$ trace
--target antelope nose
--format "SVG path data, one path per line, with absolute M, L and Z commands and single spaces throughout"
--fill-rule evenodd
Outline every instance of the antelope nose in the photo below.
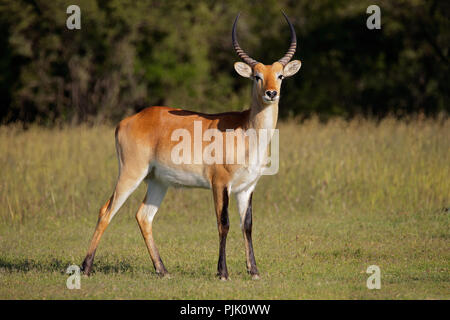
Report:
M 269 98 L 274 99 L 272 98 L 276 97 L 277 93 L 277 91 L 272 91 L 268 90 L 267 92 L 266 90 L 266 94 Z

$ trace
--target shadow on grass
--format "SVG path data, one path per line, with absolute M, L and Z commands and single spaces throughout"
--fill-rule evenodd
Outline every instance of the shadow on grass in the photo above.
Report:
M 28 272 L 32 271 L 45 272 L 60 272 L 61 274 L 65 274 L 68 267 L 74 264 L 72 261 L 55 258 L 43 259 L 42 261 L 31 259 L 20 259 L 18 258 L 8 259 L 4 257 L 0 257 L 0 270 L 4 272 Z M 104 263 L 106 262 L 99 261 L 98 263 L 94 263 L 92 274 L 99 273 L 109 274 L 114 273 L 129 273 L 140 272 L 149 273 L 152 271 L 148 268 L 138 268 L 125 261 L 110 262 Z
M 18 272 L 41 271 L 48 271 L 46 272 L 58 271 L 64 273 L 66 269 L 71 263 L 67 261 L 62 260 L 53 258 L 46 261 L 38 261 L 31 259 L 18 259 L 16 258 L 8 260 L 8 259 L 0 256 L 0 267 L 3 271 L 12 272 Z

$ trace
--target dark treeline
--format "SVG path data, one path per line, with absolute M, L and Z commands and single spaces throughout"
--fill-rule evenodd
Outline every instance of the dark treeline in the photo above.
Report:
M 390 114 L 399 115 L 421 113 L 432 115 L 449 112 L 449 80 L 450 6 L 448 1 L 411 0 L 407 1 L 311 0 L 215 1 L 200 0 L 154 1 L 54 0 L 48 1 L 0 0 L 0 123 L 19 121 L 50 125 L 56 123 L 77 123 L 87 121 L 114 121 L 150 105 L 168 105 L 206 112 L 219 112 L 227 110 L 240 110 L 248 106 L 251 82 L 238 76 L 232 67 L 237 57 L 231 45 L 231 26 L 237 13 L 242 12 L 238 28 L 239 43 L 252 57 L 264 63 L 272 63 L 284 54 L 289 44 L 289 29 L 280 12 L 284 10 L 295 25 L 299 46 L 295 57 L 303 62 L 300 74 L 284 82 L 280 108 L 281 116 L 318 114 L 323 117 L 338 115 L 349 117 L 359 114 L 380 117 Z M 66 7 L 76 3 L 81 9 L 81 30 L 67 30 L 66 25 Z M 366 27 L 367 7 L 375 3 L 381 7 L 381 30 L 370 30 Z

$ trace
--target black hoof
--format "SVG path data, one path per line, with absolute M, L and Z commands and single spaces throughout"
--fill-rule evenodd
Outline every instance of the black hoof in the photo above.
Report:
M 225 281 L 229 280 L 229 277 L 227 273 L 217 273 L 216 275 L 221 281 Z
M 80 269 L 84 275 L 89 276 L 90 276 L 92 268 L 92 264 L 91 266 L 85 259 L 81 265 Z

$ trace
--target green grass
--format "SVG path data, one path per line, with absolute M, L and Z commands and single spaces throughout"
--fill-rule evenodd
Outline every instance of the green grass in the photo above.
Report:
M 274 176 L 266 176 L 261 179 L 253 196 L 254 216 L 254 243 L 256 258 L 262 279 L 254 282 L 246 273 L 244 248 L 234 197 L 231 204 L 227 259 L 231 281 L 221 282 L 215 278 L 219 244 L 211 193 L 207 190 L 191 189 L 170 189 L 155 219 L 154 228 L 155 239 L 167 268 L 172 275 L 172 279 L 160 279 L 156 276 L 134 216 L 145 193 L 144 184 L 130 197 L 111 223 L 100 243 L 91 278 L 81 278 L 81 290 L 67 290 L 65 269 L 71 264 L 81 264 L 96 223 L 99 208 L 111 194 L 117 175 L 117 164 L 114 145 L 114 128 L 104 126 L 55 129 L 32 128 L 24 132 L 13 126 L 0 127 L 0 299 L 331 299 L 450 299 L 450 293 L 450 207 L 450 120 L 415 120 L 405 122 L 387 119 L 379 123 L 363 120 L 350 121 L 334 120 L 324 125 L 313 119 L 300 125 L 289 122 L 280 124 L 280 172 Z M 368 290 L 366 268 L 373 263 L 381 268 L 381 290 Z

